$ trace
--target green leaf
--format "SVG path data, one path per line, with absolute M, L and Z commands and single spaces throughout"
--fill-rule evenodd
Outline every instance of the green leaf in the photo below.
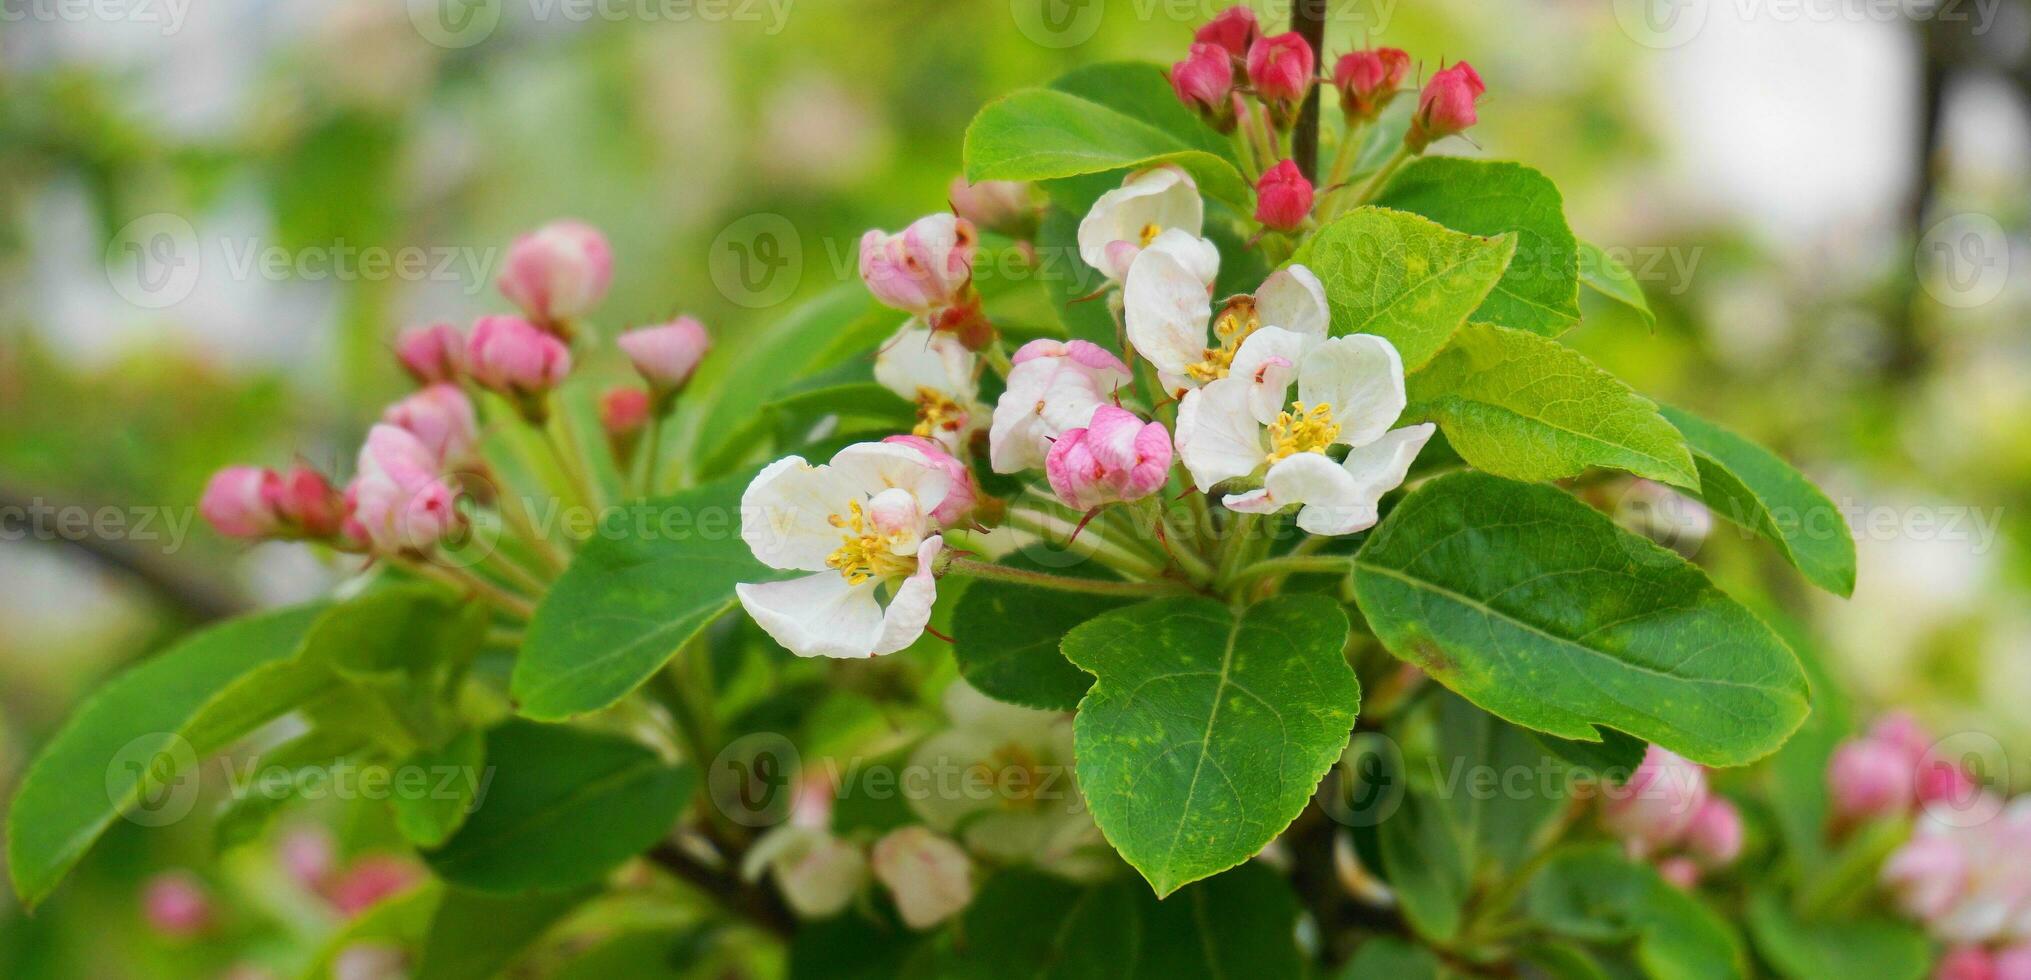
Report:
M 1721 919 L 1694 898 L 1665 882 L 1650 866 L 1625 860 L 1611 844 L 1571 848 L 1558 853 L 1528 885 L 1526 904 L 1532 916 L 1554 934 L 1590 942 L 1611 943 L 1634 940 L 1637 961 L 1652 980 L 1695 980 L 1699 978 L 1733 978 L 1747 975 L 1737 940 Z
M 1015 92 L 987 105 L 975 117 L 966 131 L 964 151 L 966 177 L 971 181 L 994 180 L 1036 181 L 1150 166 L 1168 162 L 1176 163 L 1192 174 L 1203 193 L 1239 208 L 1247 206 L 1251 191 L 1228 157 L 1208 150 L 1169 131 L 1091 99 L 1056 89 L 1030 89 Z
M 1050 82 L 1048 88 L 1082 98 L 1147 124 L 1168 134 L 1184 145 L 1235 163 L 1232 141 L 1216 132 L 1178 99 L 1160 66 L 1145 62 L 1108 62 L 1076 68 Z
M 1826 922 L 1806 922 L 1795 919 L 1777 892 L 1765 890 L 1754 895 L 1749 904 L 1746 922 L 1757 949 L 1779 975 L 1796 980 L 1818 980 L 1825 977 L 1870 977 L 1879 980 L 1921 980 L 1931 965 L 1932 949 L 1924 934 L 1908 923 L 1875 916 L 1860 919 Z
M 1458 934 L 1462 921 L 1462 910 L 1470 883 L 1461 841 L 1456 837 L 1452 816 L 1440 802 L 1419 792 L 1406 793 L 1398 810 L 1376 828 L 1382 873 L 1394 890 L 1405 918 L 1419 934 L 1438 942 L 1450 941 Z
M 1608 518 L 1557 489 L 1468 472 L 1439 477 L 1411 493 L 1371 534 L 1356 557 L 1354 581 L 1359 608 L 1388 649 L 1481 707 L 1514 723 L 1569 739 L 1600 740 L 1596 726 L 1610 726 L 1712 766 L 1743 765 L 1777 749 L 1807 714 L 1807 687 L 1797 659 L 1776 634 L 1677 555 L 1615 526 Z
M 1856 555 L 1853 535 L 1839 509 L 1825 494 L 1774 453 L 1728 430 L 1679 409 L 1666 407 L 1663 414 L 1680 430 L 1691 445 L 1699 473 L 1698 493 L 1711 512 L 1767 539 L 1813 583 L 1844 598 L 1852 594 L 1856 572 Z
M 1452 693 L 1442 691 L 1431 700 L 1436 732 L 1434 741 L 1436 798 L 1446 802 L 1465 858 L 1468 878 L 1485 866 L 1507 871 L 1527 858 L 1533 836 L 1567 807 L 1570 767 L 1545 744 L 1585 745 L 1594 743 L 1566 743 L 1505 722 Z M 1617 733 L 1611 733 L 1633 744 L 1634 740 Z M 1639 758 L 1643 747 L 1636 742 Z
M 980 580 L 969 582 L 953 614 L 953 652 L 961 675 L 977 690 L 999 700 L 1044 710 L 1073 711 L 1092 683 L 1092 677 L 1071 664 L 1060 652 L 1060 641 L 1077 625 L 1130 603 L 1123 598 L 1053 591 L 1001 581 Z M 1045 568 L 1017 553 L 1000 564 L 1073 576 L 1109 577 L 1091 562 L 1063 569 Z
M 465 820 L 485 780 L 485 745 L 480 731 L 468 729 L 440 748 L 426 748 L 410 756 L 397 769 L 397 779 L 411 779 L 406 773 L 421 772 L 426 781 L 405 791 L 401 786 L 390 797 L 396 826 L 408 840 L 422 848 L 442 845 Z
M 538 606 L 513 672 L 510 689 L 520 714 L 540 720 L 559 720 L 609 707 L 658 671 L 689 639 L 736 604 L 735 584 L 779 579 L 785 574 L 758 563 L 740 536 L 739 498 L 753 474 L 743 473 L 663 498 L 632 505 L 610 516 Z
M 1375 203 L 1380 206 L 1420 214 L 1454 230 L 1480 236 L 1510 235 L 1517 240 L 1516 254 L 1492 293 L 1474 313 L 1475 318 L 1554 337 L 1579 323 L 1579 245 L 1565 220 L 1561 195 L 1554 183 L 1540 172 L 1520 164 L 1453 157 L 1423 157 L 1398 171 Z
M 1800 872 L 1799 880 L 1809 880 L 1826 867 L 1831 856 L 1826 831 L 1831 805 L 1826 775 L 1831 754 L 1852 731 L 1850 710 L 1842 691 L 1828 671 L 1826 658 L 1800 623 L 1781 616 L 1771 620 L 1798 655 L 1812 693 L 1812 711 L 1795 735 L 1758 771 L 1780 839 L 1782 859 Z
M 1491 293 L 1517 248 L 1514 237 L 1486 238 L 1456 232 L 1420 216 L 1365 206 L 1331 222 L 1297 251 L 1290 264 L 1304 264 L 1320 278 L 1330 304 L 1334 335 L 1366 333 L 1380 335 L 1395 345 L 1407 370 L 1416 370 L 1432 358 Z
M 1281 832 L 1298 813 L 1346 744 L 1359 704 L 1359 685 L 1342 655 L 1349 626 L 1338 604 L 1321 596 L 1283 596 L 1252 606 L 1239 617 L 1219 602 L 1196 597 L 1157 600 L 1107 613 L 1074 629 L 1062 642 L 1065 656 L 1098 679 L 1081 703 L 1075 724 L 1077 774 L 1096 821 L 1108 840 L 1147 879 L 1159 897 L 1246 860 Z
M 667 832 L 690 797 L 695 774 L 688 768 L 665 765 L 652 751 L 632 741 L 572 728 L 511 721 L 487 732 L 484 756 L 493 770 L 493 780 L 462 827 L 440 848 L 424 856 L 437 875 L 453 885 L 486 892 L 517 892 L 567 889 L 591 883 L 628 858 L 643 851 Z
M 1142 945 L 1134 976 L 1173 980 L 1220 980 L 1237 977 L 1297 977 L 1305 975 L 1305 962 L 1295 940 L 1301 910 L 1286 878 L 1261 863 L 1251 862 L 1187 887 L 1162 902 L 1143 898 Z
M 905 975 L 904 966 L 921 945 L 919 937 L 889 915 L 877 917 L 852 910 L 830 919 L 799 926 L 789 944 L 787 977 L 791 980 L 894 980 Z
M 236 793 L 222 806 L 213 824 L 214 849 L 220 851 L 255 840 L 279 811 L 298 796 L 307 781 L 328 774 L 328 769 L 339 761 L 363 754 L 366 743 L 354 733 L 332 731 L 318 728 L 258 756 L 259 771 L 245 793 Z
M 28 909 L 42 902 L 113 821 L 135 806 L 133 818 L 147 826 L 180 819 L 195 802 L 197 783 L 189 773 L 203 757 L 290 707 L 277 703 L 270 714 L 246 709 L 255 700 L 234 695 L 231 688 L 265 665 L 288 659 L 323 608 L 305 605 L 227 622 L 193 635 L 108 682 L 89 698 L 41 750 L 21 781 L 8 817 L 9 866 L 17 895 Z M 226 714 L 236 723 L 221 723 Z
M 1541 732 L 1525 730 L 1534 740 L 1573 769 L 1586 773 L 1592 779 L 1619 782 L 1626 780 L 1640 764 L 1647 750 L 1646 743 L 1625 733 L 1610 729 L 1597 729 L 1602 737 L 1599 742 L 1560 739 Z
M 1646 323 L 1655 328 L 1656 318 L 1634 274 L 1622 263 L 1597 246 L 1582 241 L 1579 245 L 1579 271 L 1581 283 L 1603 296 L 1630 309 L 1640 315 Z
M 1433 952 L 1412 942 L 1386 935 L 1367 939 L 1357 949 L 1355 954 L 1338 975 L 1339 980 L 1377 980 L 1382 977 L 1391 980 L 1434 980 L 1451 974 L 1444 972 L 1441 962 Z
M 1405 379 L 1409 401 L 1403 422 L 1436 421 L 1460 457 L 1485 472 L 1529 483 L 1574 477 L 1592 467 L 1616 468 L 1681 487 L 1695 488 L 1700 482 L 1684 436 L 1658 412 L 1658 406 L 1559 342 L 1522 331 L 1477 322 L 1461 329 L 1437 358 Z
M 484 980 L 498 975 L 549 928 L 594 893 L 591 889 L 532 895 L 504 896 L 447 888 L 431 917 L 416 975 L 417 980 Z

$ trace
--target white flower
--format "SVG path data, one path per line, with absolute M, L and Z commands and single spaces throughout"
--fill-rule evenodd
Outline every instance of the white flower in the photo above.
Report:
M 1123 292 L 1126 336 L 1139 354 L 1156 366 L 1166 389 L 1176 395 L 1227 375 L 1241 346 L 1259 330 L 1270 326 L 1284 329 L 1311 343 L 1327 337 L 1330 313 L 1321 283 L 1309 269 L 1297 264 L 1271 274 L 1252 296 L 1235 297 L 1215 319 L 1209 302 L 1214 273 L 1199 266 L 1191 254 L 1196 250 L 1179 239 L 1163 238 L 1141 252 L 1131 266 Z
M 967 350 L 956 336 L 948 332 L 935 332 L 913 320 L 907 323 L 877 352 L 873 374 L 878 383 L 916 405 L 917 421 L 913 434 L 938 441 L 949 453 L 960 455 L 972 434 L 986 427 L 990 412 L 977 398 L 977 355 Z
M 989 435 L 991 466 L 995 472 L 1007 474 L 1044 466 L 1052 440 L 1064 432 L 1087 424 L 1098 406 L 1113 403 L 1116 390 L 1131 382 L 1129 367 L 1113 354 L 1089 341 L 1038 339 L 1026 344 L 1013 355 L 1005 391 L 995 407 Z
M 1166 230 L 1181 229 L 1195 239 L 1201 234 L 1204 208 L 1193 179 L 1181 168 L 1167 164 L 1130 175 L 1120 187 L 1102 194 L 1079 224 L 1077 239 L 1081 259 L 1115 283 L 1123 281 L 1136 255 Z
M 1229 374 L 1185 395 L 1177 417 L 1177 448 L 1196 485 L 1207 490 L 1227 480 L 1250 476 L 1267 467 L 1261 488 L 1224 497 L 1228 509 L 1249 513 L 1271 513 L 1299 504 L 1298 527 L 1317 535 L 1349 534 L 1374 525 L 1381 496 L 1400 483 L 1435 427 L 1429 423 L 1390 430 L 1406 403 L 1403 370 L 1398 353 L 1387 340 L 1365 333 L 1321 341 L 1274 326 L 1255 331 L 1234 355 Z M 1351 446 L 1344 462 L 1335 462 L 1326 452 L 1333 445 Z M 1299 389 L 1295 402 L 1285 402 L 1293 375 Z
M 936 592 L 932 566 L 944 543 L 932 515 L 949 492 L 950 476 L 914 448 L 887 443 L 860 443 L 842 449 L 827 465 L 813 466 L 795 455 L 773 463 L 754 478 L 742 497 L 742 537 L 759 561 L 774 568 L 810 571 L 811 575 L 777 582 L 737 585 L 736 592 L 748 614 L 783 647 L 800 656 L 863 658 L 898 651 L 918 639 L 927 624 Z M 885 609 L 876 593 L 886 584 L 893 592 Z
M 894 830 L 876 842 L 872 849 L 872 873 L 889 888 L 903 922 L 913 929 L 927 929 L 962 911 L 973 898 L 974 890 L 971 860 L 958 845 L 922 826 L 912 825 Z
M 845 909 L 868 878 L 868 862 L 860 848 L 824 830 L 791 824 L 772 829 L 758 839 L 743 859 L 742 874 L 749 881 L 757 880 L 765 870 L 773 877 L 785 901 L 796 914 L 807 919 L 827 918 Z

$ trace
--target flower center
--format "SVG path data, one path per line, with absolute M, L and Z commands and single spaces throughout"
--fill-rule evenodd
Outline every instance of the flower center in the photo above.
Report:
M 1282 412 L 1269 428 L 1272 447 L 1267 460 L 1272 463 L 1303 452 L 1324 452 L 1340 434 L 1341 426 L 1333 420 L 1330 406 L 1322 403 L 1308 409 L 1303 402 L 1293 402 L 1291 411 Z
M 947 395 L 928 387 L 918 387 L 916 395 L 916 414 L 918 420 L 912 431 L 916 436 L 931 438 L 938 432 L 960 432 L 968 421 L 968 414 L 964 406 Z
M 1148 247 L 1162 232 L 1162 226 L 1152 222 L 1144 225 L 1139 234 L 1141 247 Z
M 1262 325 L 1252 297 L 1239 297 L 1231 302 L 1214 321 L 1213 333 L 1220 346 L 1206 348 L 1202 361 L 1187 366 L 1186 374 L 1203 384 L 1224 377 L 1229 373 L 1233 359 L 1242 343 Z
M 987 758 L 973 764 L 971 778 L 991 787 L 1001 808 L 1012 810 L 1025 809 L 1035 804 L 1037 794 L 1046 787 L 1047 774 L 1043 772 L 1041 760 L 1024 746 L 1009 743 L 996 748 Z
M 906 544 L 911 536 L 907 529 L 884 533 L 869 524 L 860 501 L 848 503 L 848 515 L 832 515 L 828 522 L 844 531 L 842 545 L 826 558 L 827 566 L 838 570 L 850 585 L 858 585 L 875 578 L 887 579 L 907 575 L 915 571 L 916 561 L 913 556 L 896 553 L 898 544 Z

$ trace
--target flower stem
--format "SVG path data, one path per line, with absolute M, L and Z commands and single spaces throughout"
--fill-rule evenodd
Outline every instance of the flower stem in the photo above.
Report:
M 553 423 L 543 427 L 544 440 L 566 478 L 578 505 L 597 509 L 597 504 L 587 478 L 580 467 L 580 462 L 571 445 L 567 445 L 565 436 L 560 436 L 558 429 L 566 424 L 560 420 L 553 419 Z M 569 522 L 564 525 L 568 528 Z
M 953 557 L 946 564 L 946 573 L 1063 591 L 1116 596 L 1154 596 L 1188 594 L 1192 591 L 1182 583 L 1163 579 L 1139 582 L 1113 581 L 1066 576 L 1015 568 L 957 557 Z
M 997 337 L 992 343 L 981 351 L 982 360 L 1001 377 L 1006 378 L 1012 369 L 1012 365 L 1001 338 Z
M 535 524 L 532 508 L 526 497 L 518 493 L 511 493 L 503 486 L 501 496 L 497 498 L 497 508 L 505 524 L 537 554 L 553 574 L 561 574 L 569 564 L 567 557 L 555 543 L 541 534 Z M 507 505 L 507 497 L 514 497 L 513 507 Z
M 1089 525 L 1078 537 L 1090 542 L 1092 556 L 1117 571 L 1150 579 L 1162 577 L 1162 567 L 1149 560 L 1135 554 L 1106 536 L 1100 529 Z M 1023 510 L 1011 510 L 1008 515 L 1008 523 L 1047 543 L 1055 543 L 1051 535 L 1059 535 L 1060 547 L 1071 547 L 1070 540 L 1077 525 L 1047 513 Z
M 1407 145 L 1399 147 L 1385 163 L 1361 187 L 1359 191 L 1344 210 L 1360 207 L 1372 201 L 1379 193 L 1398 169 L 1414 155 Z
M 1345 573 L 1351 568 L 1352 560 L 1346 557 L 1327 555 L 1309 556 L 1287 556 L 1270 558 L 1255 562 L 1239 570 L 1230 581 L 1229 585 L 1239 585 L 1267 576 L 1277 576 L 1306 573 L 1318 573 L 1322 574 Z
M 533 596 L 540 596 L 547 592 L 550 584 L 497 548 L 485 554 L 483 560 L 511 580 L 526 593 Z
M 390 559 L 393 564 L 459 592 L 478 596 L 485 599 L 502 611 L 527 621 L 533 616 L 534 606 L 530 601 L 468 570 L 438 565 L 426 559 L 419 560 L 397 555 Z
M 644 436 L 646 443 L 642 450 L 644 456 L 636 496 L 645 499 L 656 495 L 660 491 L 659 474 L 664 413 L 658 412 L 651 416 Z

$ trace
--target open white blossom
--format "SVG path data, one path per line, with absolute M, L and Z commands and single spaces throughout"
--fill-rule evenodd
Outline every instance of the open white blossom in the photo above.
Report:
M 1122 282 L 1137 255 L 1166 231 L 1181 230 L 1195 240 L 1202 234 L 1204 206 L 1194 181 L 1182 168 L 1168 164 L 1131 174 L 1122 185 L 1101 195 L 1081 222 L 1076 235 L 1081 259 L 1115 283 Z
M 988 426 L 990 410 L 978 400 L 977 355 L 966 349 L 957 337 L 949 332 L 934 332 L 912 319 L 877 352 L 873 373 L 877 382 L 916 406 L 917 421 L 912 434 L 935 440 L 951 454 L 960 455 L 972 434 Z
M 1196 248 L 1179 239 L 1162 237 L 1132 263 L 1124 289 L 1124 321 L 1127 337 L 1138 353 L 1156 367 L 1166 390 L 1176 395 L 1227 376 L 1242 345 L 1264 327 L 1279 327 L 1313 343 L 1326 339 L 1331 315 L 1321 283 L 1309 269 L 1297 264 L 1270 274 L 1254 294 L 1231 298 L 1215 318 L 1211 305 L 1213 274 L 1193 261 Z
M 840 450 L 827 465 L 812 466 L 796 455 L 776 461 L 756 476 L 742 496 L 742 537 L 758 560 L 774 568 L 813 572 L 808 576 L 766 583 L 741 583 L 735 591 L 750 616 L 783 647 L 800 656 L 864 658 L 900 650 L 918 639 L 928 623 L 936 592 L 932 566 L 944 543 L 933 515 L 950 490 L 949 474 L 911 447 L 887 443 L 859 443 Z M 886 608 L 877 598 L 884 586 L 892 591 Z
M 1209 489 L 1225 481 L 1262 474 L 1261 487 L 1223 497 L 1229 510 L 1267 514 L 1300 504 L 1297 525 L 1311 534 L 1338 535 L 1364 530 L 1377 522 L 1379 498 L 1402 482 L 1412 462 L 1436 428 L 1429 423 L 1391 430 L 1407 402 L 1400 356 L 1388 340 L 1365 333 L 1322 341 L 1278 327 L 1262 327 L 1251 334 L 1233 357 L 1230 372 L 1183 397 L 1177 421 L 1177 447 L 1197 486 Z M 1337 462 L 1326 452 L 1336 444 L 1350 447 L 1345 460 Z M 1293 379 L 1298 389 L 1296 401 L 1285 402 Z

